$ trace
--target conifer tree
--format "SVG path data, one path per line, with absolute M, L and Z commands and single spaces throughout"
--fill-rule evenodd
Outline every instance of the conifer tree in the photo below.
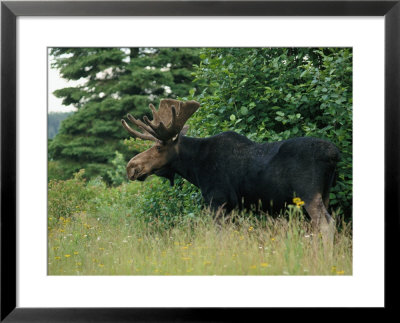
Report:
M 187 96 L 189 92 L 193 93 L 193 65 L 199 63 L 198 49 L 192 48 L 52 48 L 50 54 L 53 58 L 52 67 L 59 69 L 61 76 L 68 80 L 82 80 L 81 85 L 57 90 L 53 94 L 63 99 L 63 105 L 74 105 L 78 110 L 67 119 L 62 122 L 59 132 L 49 146 L 49 156 L 63 166 L 63 171 L 69 175 L 83 168 L 87 177 L 102 176 L 106 181 L 112 182 L 108 175 L 113 167 L 112 162 L 116 151 L 122 152 L 125 157 L 133 155 L 123 143 L 124 139 L 130 137 L 121 126 L 120 120 L 128 113 L 140 118 L 145 114 L 149 114 L 148 104 L 158 105 L 159 100 L 163 98 L 178 98 Z

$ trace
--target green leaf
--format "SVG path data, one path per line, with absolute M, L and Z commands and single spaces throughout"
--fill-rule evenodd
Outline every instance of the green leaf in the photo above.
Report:
M 241 114 L 243 115 L 247 115 L 248 113 L 248 108 L 244 106 L 242 106 L 240 110 Z

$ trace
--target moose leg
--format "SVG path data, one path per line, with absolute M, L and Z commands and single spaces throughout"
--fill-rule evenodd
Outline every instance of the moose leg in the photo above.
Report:
M 225 215 L 229 214 L 232 211 L 233 207 L 232 201 L 229 198 L 225 192 L 215 190 L 203 195 L 207 206 L 208 205 L 212 211 L 215 215 L 215 220 L 218 222 L 224 222 L 225 218 Z
M 324 204 L 324 202 L 320 193 L 316 193 L 310 201 L 306 201 L 305 206 L 306 209 L 311 218 L 312 223 L 315 231 L 320 231 L 325 245 L 333 246 L 333 242 L 335 230 L 335 222 L 328 212 Z
M 328 209 L 330 197 L 329 199 L 330 192 L 330 188 L 335 184 L 336 180 L 336 174 L 335 170 L 330 170 L 330 177 L 329 175 L 330 180 L 328 181 L 324 187 L 323 193 L 322 198 L 323 196 L 323 201 L 326 209 Z
M 328 208 L 329 204 L 329 194 L 324 194 L 323 198 L 323 202 L 326 209 Z

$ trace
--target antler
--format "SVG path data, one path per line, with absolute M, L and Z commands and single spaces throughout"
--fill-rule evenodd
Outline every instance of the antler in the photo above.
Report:
M 143 118 L 144 122 L 136 119 L 129 114 L 128 115 L 128 119 L 137 126 L 144 130 L 144 133 L 137 132 L 128 126 L 124 120 L 122 120 L 123 126 L 134 136 L 146 140 L 157 140 L 166 141 L 179 134 L 186 122 L 201 105 L 195 101 L 190 101 L 184 102 L 171 99 L 165 99 L 160 101 L 160 104 L 158 112 L 152 104 L 148 105 L 152 111 L 153 119 L 151 122 L 146 116 Z
M 123 126 L 133 137 L 138 138 L 145 140 L 147 140 L 156 141 L 157 139 L 152 135 L 148 133 L 141 133 L 133 129 L 128 125 L 124 119 L 122 119 L 121 122 Z M 141 121 L 134 118 L 129 113 L 127 116 L 129 120 L 130 120 L 137 125 Z

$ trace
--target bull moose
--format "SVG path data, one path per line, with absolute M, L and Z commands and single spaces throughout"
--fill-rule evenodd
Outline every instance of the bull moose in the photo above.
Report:
M 329 191 L 334 181 L 336 164 L 339 159 L 339 152 L 335 145 L 322 139 L 303 137 L 268 143 L 256 143 L 241 135 L 230 131 L 206 138 L 194 138 L 185 136 L 188 128 L 185 124 L 201 105 L 195 101 L 181 101 L 170 99 L 165 99 L 160 102 L 158 111 L 150 104 L 154 120 L 149 120 L 145 115 L 142 122 L 127 114 L 128 119 L 144 132 L 140 132 L 131 128 L 125 121 L 121 120 L 123 126 L 133 137 L 152 141 L 156 144 L 147 150 L 134 156 L 127 164 L 127 175 L 129 179 L 143 181 L 151 174 L 167 178 L 174 185 L 174 175 L 178 174 L 201 189 L 205 202 L 215 210 L 223 208 L 229 212 L 236 207 L 249 208 L 253 205 L 258 205 L 263 211 L 272 212 L 279 211 L 296 196 L 301 198 L 314 226 L 331 235 L 334 222 L 327 210 L 329 199 Z

